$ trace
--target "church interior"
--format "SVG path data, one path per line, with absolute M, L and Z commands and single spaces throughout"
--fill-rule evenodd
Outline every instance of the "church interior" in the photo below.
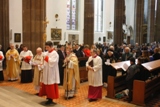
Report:
M 58 85 L 59 91 L 59 98 L 54 100 L 57 104 L 48 106 L 61 107 L 137 107 L 141 106 L 148 107 L 160 107 L 160 97 L 159 93 L 160 89 L 160 44 L 160 0 L 0 0 L 0 50 L 3 54 L 4 58 L 2 58 L 0 53 L 0 75 L 3 75 L 3 81 L 0 81 L 0 107 L 23 107 L 42 107 L 47 106 L 41 103 L 47 99 L 45 96 L 41 97 L 37 96 L 32 82 L 28 83 L 21 83 L 20 74 L 18 80 L 14 81 L 8 81 L 8 74 L 6 68 L 12 66 L 7 64 L 7 57 L 5 58 L 7 51 L 10 50 L 10 44 L 14 44 L 15 48 L 20 54 L 23 49 L 19 52 L 21 44 L 33 53 L 33 59 L 36 54 L 38 47 L 42 48 L 42 51 L 45 51 L 45 43 L 50 40 L 53 44 L 54 50 L 59 51 L 63 46 L 66 47 L 72 48 L 78 60 L 79 65 L 80 87 L 75 97 L 70 99 L 65 99 L 64 97 L 65 91 L 62 84 Z M 89 51 L 96 49 L 97 54 L 102 60 L 102 83 L 103 81 L 102 90 L 102 98 L 92 102 L 88 101 L 87 97 L 89 88 L 88 81 L 88 72 L 86 68 L 86 62 L 91 55 Z M 132 82 L 132 88 L 130 90 L 132 96 L 131 101 L 128 101 L 128 97 L 130 93 L 124 93 L 129 86 L 126 83 L 126 79 L 132 56 L 136 65 L 142 62 L 139 71 L 135 71 L 134 78 Z M 78 49 L 82 52 L 79 57 Z M 65 52 L 63 61 L 67 55 Z M 127 55 L 131 52 L 131 57 Z M 114 58 L 110 56 L 114 56 L 115 60 L 111 62 Z M 32 70 L 34 76 L 34 66 Z M 60 75 L 60 79 L 64 77 Z M 18 102 L 20 106 L 16 106 Z

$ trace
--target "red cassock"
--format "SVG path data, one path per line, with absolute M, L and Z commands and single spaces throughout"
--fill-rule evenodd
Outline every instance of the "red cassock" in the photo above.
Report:
M 84 52 L 86 57 L 90 57 L 91 55 L 91 53 L 89 49 L 84 49 L 83 52 Z
M 49 98 L 54 99 L 58 99 L 59 97 L 59 96 L 58 92 L 59 94 L 58 89 L 58 84 L 54 84 L 46 85 L 42 83 L 41 86 L 39 94 L 39 96 L 45 96 L 45 95 Z
M 47 84 L 41 83 L 41 88 L 40 89 L 39 96 L 45 96 L 46 94 L 47 98 L 53 99 L 55 99 L 59 98 L 58 86 L 59 85 L 55 83 L 51 84 Z M 49 56 L 45 56 L 44 60 L 48 63 L 49 59 Z M 48 52 L 50 53 L 55 49 L 53 49 Z
M 89 86 L 88 93 L 88 98 L 91 99 L 101 99 L 102 97 L 102 86 L 95 87 L 93 86 Z
M 29 62 L 31 58 L 31 56 L 26 56 L 24 61 L 27 63 L 29 63 Z

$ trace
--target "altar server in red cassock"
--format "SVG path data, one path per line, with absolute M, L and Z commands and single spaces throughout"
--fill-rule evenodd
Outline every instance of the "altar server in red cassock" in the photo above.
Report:
M 59 97 L 58 86 L 59 82 L 60 84 L 59 73 L 59 69 L 58 65 L 59 57 L 58 53 L 54 50 L 52 46 L 53 46 L 52 42 L 50 41 L 49 41 L 45 43 L 45 47 L 47 51 L 46 53 L 45 51 L 44 60 L 44 67 L 42 77 L 42 84 L 40 89 L 39 96 L 43 96 L 46 95 L 48 100 L 45 104 L 47 105 L 52 104 L 56 104 L 53 101 L 53 99 L 57 99 Z
M 91 55 L 86 63 L 86 66 L 88 70 L 88 77 L 89 87 L 88 94 L 88 98 L 90 102 L 95 101 L 98 99 L 101 99 L 102 97 L 102 59 L 97 55 L 97 51 L 96 49 L 92 49 L 91 51 Z

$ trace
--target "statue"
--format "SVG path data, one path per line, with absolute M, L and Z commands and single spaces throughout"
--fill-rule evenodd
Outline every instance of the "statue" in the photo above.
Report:
M 44 28 L 43 39 L 44 44 L 46 41 L 47 35 L 46 34 L 46 30 L 47 24 L 50 22 L 46 20 L 48 19 L 46 17 L 44 22 L 43 20 L 44 27 L 45 29 Z

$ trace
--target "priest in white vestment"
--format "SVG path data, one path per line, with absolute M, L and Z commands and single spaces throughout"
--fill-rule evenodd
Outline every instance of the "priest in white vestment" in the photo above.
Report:
M 58 85 L 60 82 L 59 73 L 59 69 L 58 65 L 59 57 L 58 53 L 53 49 L 53 43 L 50 41 L 49 41 L 45 43 L 45 47 L 47 51 L 46 53 L 45 51 L 44 62 L 44 66 L 42 78 L 42 84 L 40 89 L 39 96 L 43 96 L 46 95 L 48 100 L 45 104 L 47 105 L 54 104 L 56 104 L 51 100 L 56 99 L 58 99 L 59 95 L 58 89 Z
M 97 55 L 97 51 L 96 49 L 92 49 L 91 51 L 91 55 L 86 63 L 86 66 L 88 70 L 88 77 L 89 87 L 88 94 L 88 98 L 90 102 L 92 101 L 96 101 L 97 99 L 101 99 L 102 97 L 102 59 Z
M 32 82 L 33 77 L 32 66 L 30 63 L 30 62 L 33 57 L 33 55 L 31 51 L 29 50 L 28 50 L 27 46 L 23 46 L 23 52 L 22 50 L 20 54 L 21 66 L 21 83 L 28 83 Z
M 43 64 L 44 60 L 42 52 L 42 48 L 38 47 L 36 51 L 37 54 L 36 55 L 31 62 L 31 63 L 34 67 L 34 72 L 33 83 L 35 87 L 36 92 L 37 90 L 37 95 L 38 95 L 40 87 L 40 80 L 42 77 L 43 68 Z

